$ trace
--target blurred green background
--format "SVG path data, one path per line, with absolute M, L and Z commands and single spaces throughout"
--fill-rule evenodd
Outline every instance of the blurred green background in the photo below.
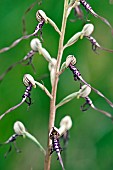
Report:
M 60 120 L 66 115 L 72 116 L 73 126 L 70 132 L 70 138 L 67 150 L 65 152 L 66 156 L 66 160 L 65 164 L 66 170 L 113 170 L 113 123 L 106 117 L 100 113 L 91 109 L 84 113 L 79 110 L 84 101 L 83 99 L 75 99 L 57 110 L 55 126 L 59 127 Z M 99 51 L 99 55 L 98 55 L 92 51 L 91 46 L 87 39 L 83 39 L 65 50 L 62 61 L 65 61 L 67 55 L 72 54 L 76 56 L 77 60 L 77 66 L 85 80 L 103 93 L 111 100 L 113 101 L 113 54 L 103 51 Z M 32 90 L 31 95 L 33 103 L 28 110 L 25 103 L 20 107 L 7 115 L 0 122 L 0 143 L 4 142 L 14 133 L 13 128 L 14 122 L 18 120 L 24 123 L 28 131 L 36 137 L 45 148 L 47 144 L 48 122 L 49 118 L 49 106 L 50 102 L 48 97 L 38 87 Z M 0 114 L 21 101 L 25 88 L 22 82 L 23 75 L 27 73 L 31 74 L 37 80 L 44 75 L 48 75 L 46 78 L 42 79 L 46 87 L 51 91 L 51 86 L 49 78 L 48 64 L 41 55 L 36 54 L 33 59 L 33 63 L 36 69 L 36 74 L 34 74 L 31 66 L 18 65 L 5 76 L 2 82 L 0 82 Z M 13 41 L 22 36 L 22 17 L 27 8 L 35 1 L 31 0 L 22 0 L 18 1 L 12 0 L 0 0 L 0 48 L 2 48 L 10 45 Z M 43 170 L 44 163 L 44 159 L 43 155 L 35 145 L 30 140 L 19 138 L 17 141 L 17 145 L 22 152 L 18 155 L 13 148 L 5 160 L 4 155 L 9 148 L 9 145 L 0 146 L 0 170 Z M 36 5 L 26 16 L 26 25 L 28 34 L 33 32 L 37 24 L 35 17 L 35 14 L 38 9 L 43 9 L 49 17 L 55 21 L 60 29 L 61 24 L 63 7 L 63 0 L 43 0 L 42 6 Z M 21 42 L 14 48 L 0 55 L 0 75 L 12 64 L 22 59 L 30 50 L 30 39 Z M 113 50 L 113 37 L 108 26 L 99 19 L 89 14 L 88 19 L 94 24 L 95 28 L 93 35 L 102 46 Z M 57 103 L 68 94 L 79 90 L 79 83 L 74 81 L 71 72 L 67 69 L 60 77 L 59 86 L 58 84 Z M 48 50 L 52 57 L 56 57 L 57 53 L 59 36 L 49 24 L 43 26 L 43 47 Z M 95 11 L 102 16 L 108 19 L 113 27 L 113 5 L 110 5 L 108 0 L 99 1 L 101 0 L 89 0 L 90 3 Z M 68 20 L 65 38 L 65 43 L 76 32 L 81 30 L 83 26 L 83 21 L 79 20 L 75 22 L 70 22 L 70 19 L 74 19 L 74 12 L 72 12 Z M 103 99 L 93 92 L 90 96 L 95 105 L 99 108 L 107 111 L 113 114 L 113 111 Z M 51 170 L 60 170 L 61 168 L 55 152 L 52 156 L 52 163 Z

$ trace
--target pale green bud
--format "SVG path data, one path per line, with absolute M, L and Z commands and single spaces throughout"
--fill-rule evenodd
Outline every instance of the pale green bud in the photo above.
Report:
M 38 38 L 34 38 L 33 40 L 32 38 L 30 45 L 32 49 L 32 50 L 37 52 L 38 51 L 42 48 L 42 45 L 39 39 Z
M 89 96 L 89 95 L 91 92 L 91 87 L 90 87 L 87 85 L 83 85 L 80 90 L 79 93 L 80 91 L 79 97 L 85 98 L 85 97 Z
M 83 28 L 81 32 L 82 33 L 81 38 L 83 38 L 83 36 L 90 36 L 94 30 L 94 25 L 92 24 L 86 24 Z
M 38 38 L 34 38 L 31 42 L 30 44 L 32 49 L 32 50 L 37 52 L 38 50 L 39 54 L 43 55 L 44 58 L 49 62 L 51 62 L 51 57 L 47 50 L 44 48 L 43 48 L 41 43 L 39 39 Z
M 46 15 L 44 11 L 40 10 L 38 10 L 36 14 L 36 18 L 39 22 L 43 20 L 47 23 L 47 21 L 48 17 Z
M 63 134 L 72 127 L 72 120 L 70 116 L 66 116 L 63 118 L 62 119 L 60 123 L 60 127 L 59 130 L 60 134 Z
M 25 86 L 29 86 L 31 83 L 33 87 L 36 88 L 35 80 L 34 79 L 30 74 L 25 74 L 23 78 L 23 84 L 24 82 Z
M 26 130 L 24 126 L 23 123 L 19 122 L 21 121 L 17 121 L 14 123 L 14 127 L 13 127 L 16 134 L 19 135 L 25 135 L 23 134 L 27 131 Z
M 74 55 L 68 55 L 68 57 L 66 59 L 66 67 L 68 67 L 70 63 L 73 65 L 77 64 L 76 63 L 76 57 L 75 59 Z

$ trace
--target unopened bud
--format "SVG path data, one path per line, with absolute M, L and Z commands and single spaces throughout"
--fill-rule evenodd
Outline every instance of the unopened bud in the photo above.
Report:
M 94 25 L 92 24 L 86 24 L 83 28 L 81 32 L 82 33 L 81 38 L 84 36 L 90 36 L 94 30 Z
M 87 85 L 83 85 L 80 90 L 81 90 L 79 96 L 80 97 L 84 98 L 88 96 L 91 92 L 91 87 L 90 87 Z
M 43 20 L 47 23 L 47 17 L 44 11 L 40 10 L 38 10 L 36 14 L 36 18 L 39 22 Z
M 25 135 L 23 134 L 27 131 L 26 130 L 24 126 L 23 123 L 22 123 L 19 121 L 18 121 L 14 123 L 14 127 L 13 127 L 16 134 L 19 135 Z
M 76 58 L 72 55 L 68 55 L 68 57 L 66 59 L 66 66 L 67 68 L 70 64 L 75 65 L 76 63 Z
M 30 44 L 32 49 L 32 50 L 37 52 L 38 50 L 39 54 L 43 55 L 45 59 L 49 62 L 51 62 L 51 57 L 47 50 L 44 48 L 43 48 L 41 43 L 39 39 L 38 38 L 34 38 L 31 42 Z
M 42 45 L 39 39 L 38 38 L 34 38 L 33 40 L 32 38 L 30 45 L 33 51 L 37 51 L 35 52 L 39 51 L 40 48 L 42 48 Z
M 34 79 L 30 74 L 25 74 L 23 78 L 23 84 L 24 82 L 25 86 L 29 86 L 31 83 L 33 87 L 36 88 L 35 80 Z
M 62 134 L 63 134 L 72 127 L 72 120 L 70 116 L 66 116 L 61 120 L 60 125 L 59 131 L 61 135 Z

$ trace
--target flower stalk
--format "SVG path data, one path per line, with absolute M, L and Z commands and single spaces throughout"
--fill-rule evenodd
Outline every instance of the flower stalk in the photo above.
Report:
M 56 101 L 56 97 L 57 89 L 58 81 L 59 77 L 58 74 L 60 67 L 62 57 L 63 53 L 63 48 L 64 38 L 66 26 L 67 19 L 68 5 L 68 0 L 65 0 L 64 5 L 64 9 L 62 23 L 61 32 L 59 42 L 58 53 L 57 57 L 57 61 L 55 73 L 55 79 L 53 83 L 51 95 L 53 96 L 53 99 L 51 99 L 50 106 L 50 110 L 49 125 L 49 133 L 51 129 L 53 127 L 54 127 L 55 118 L 56 110 L 56 105 L 55 107 Z M 44 170 L 50 170 L 51 157 L 50 156 L 49 151 L 49 147 L 51 143 L 50 139 L 49 138 L 49 134 L 48 137 L 48 143 L 46 155 L 45 159 L 45 163 Z

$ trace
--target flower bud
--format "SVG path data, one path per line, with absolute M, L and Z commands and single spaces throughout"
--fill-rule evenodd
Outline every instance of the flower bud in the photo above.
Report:
M 66 67 L 70 66 L 68 65 L 70 64 L 75 65 L 76 63 L 76 57 L 75 59 L 74 55 L 68 55 L 68 57 L 66 59 Z
M 29 86 L 31 83 L 33 87 L 36 88 L 35 80 L 34 79 L 30 74 L 25 74 L 23 78 L 23 84 L 24 82 L 25 86 Z
M 61 120 L 60 125 L 61 126 L 65 126 L 65 127 L 68 131 L 72 126 L 72 121 L 70 116 L 66 116 Z
M 33 51 L 37 51 L 35 52 L 39 51 L 40 48 L 42 48 L 42 45 L 39 39 L 38 38 L 34 38 L 33 40 L 32 38 L 30 45 Z
M 23 123 L 19 122 L 21 121 L 17 121 L 14 123 L 14 127 L 13 127 L 16 134 L 19 135 L 25 135 L 23 134 L 27 131 L 26 130 L 24 126 Z
M 47 23 L 47 18 L 48 18 L 45 13 L 44 11 L 40 10 L 38 10 L 36 14 L 36 18 L 39 22 L 43 20 Z
M 62 134 L 63 134 L 72 127 L 72 121 L 70 116 L 66 116 L 61 120 L 60 125 L 59 131 L 61 135 Z
M 43 48 L 41 43 L 39 39 L 38 38 L 34 38 L 31 42 L 30 44 L 32 49 L 32 50 L 37 52 L 38 50 L 39 54 L 43 55 L 45 59 L 49 62 L 51 62 L 51 57 L 47 50 L 44 48 Z
M 85 24 L 85 25 L 82 30 L 81 32 L 82 34 L 81 38 L 84 36 L 90 36 L 94 30 L 94 25 L 92 24 Z
M 83 97 L 84 98 L 88 96 L 91 92 L 91 87 L 90 87 L 87 85 L 83 85 L 80 90 L 80 92 L 79 97 Z

